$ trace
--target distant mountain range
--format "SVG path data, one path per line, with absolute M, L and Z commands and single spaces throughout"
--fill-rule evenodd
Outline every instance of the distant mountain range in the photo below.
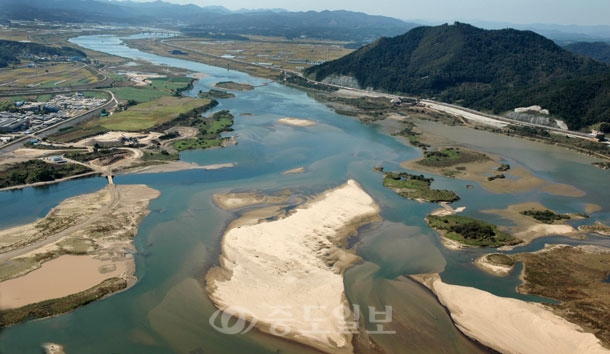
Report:
M 573 130 L 599 121 L 610 121 L 610 67 L 598 61 L 574 54 L 560 47 L 552 41 L 531 31 L 520 31 L 512 29 L 496 30 L 485 30 L 461 23 L 431 27 L 418 27 L 403 35 L 391 38 L 383 38 L 342 58 L 308 69 L 305 74 L 318 80 L 342 83 L 356 83 L 360 87 L 394 93 L 432 98 L 473 108 L 498 113 L 522 106 L 540 105 L 564 119 Z
M 369 15 L 350 11 L 292 12 L 277 10 L 242 10 L 234 12 L 218 6 L 204 7 L 193 5 L 177 5 L 160 1 L 152 2 L 121 2 L 101 0 L 3 0 L 0 3 L 0 19 L 53 21 L 77 23 L 92 23 L 149 26 L 177 26 L 190 34 L 251 34 L 277 36 L 292 38 L 302 37 L 332 39 L 361 43 L 370 42 L 382 36 L 393 36 L 403 33 L 417 25 L 388 17 Z
M 576 42 L 564 46 L 564 48 L 574 53 L 590 57 L 605 63 L 610 64 L 610 44 L 603 42 Z

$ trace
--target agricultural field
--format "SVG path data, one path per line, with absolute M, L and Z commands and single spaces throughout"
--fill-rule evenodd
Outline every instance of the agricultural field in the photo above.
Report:
M 148 102 L 160 98 L 160 97 L 174 95 L 179 92 L 188 88 L 192 80 L 191 78 L 183 77 L 177 77 L 173 78 L 152 78 L 149 85 L 141 87 L 137 87 L 127 86 L 115 88 L 111 90 L 119 100 L 131 100 L 139 103 Z
M 216 66 L 248 72 L 260 77 L 276 77 L 280 74 L 278 68 L 294 71 L 300 71 L 318 62 L 337 59 L 350 53 L 354 50 L 344 48 L 345 43 L 339 42 L 319 41 L 287 40 L 283 38 L 249 36 L 250 41 L 214 41 L 192 38 L 184 38 L 168 40 L 160 42 L 153 39 L 139 40 L 130 40 L 129 44 L 142 50 L 166 56 L 172 56 L 197 61 Z M 234 57 L 220 58 L 226 55 Z M 252 65 L 252 63 L 264 64 L 262 65 Z
M 98 123 L 102 127 L 109 130 L 124 131 L 142 131 L 175 119 L 181 114 L 184 114 L 197 108 L 205 106 L 210 103 L 210 99 L 205 99 L 185 97 L 162 97 L 155 100 L 130 107 L 127 111 L 119 112 L 107 117 L 101 118 Z
M 10 68 L 0 69 L 0 90 L 12 90 L 16 88 L 48 88 L 84 85 L 99 82 L 98 76 L 91 71 L 85 66 L 81 64 L 69 63 L 60 63 L 58 64 L 41 65 L 36 67 L 23 67 L 12 69 Z

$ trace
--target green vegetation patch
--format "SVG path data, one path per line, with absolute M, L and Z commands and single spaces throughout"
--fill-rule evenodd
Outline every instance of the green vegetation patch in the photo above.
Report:
M 505 232 L 498 230 L 497 226 L 486 222 L 468 217 L 455 215 L 439 216 L 429 215 L 426 219 L 430 227 L 442 233 L 444 237 L 451 239 L 470 246 L 487 247 L 498 247 L 506 245 L 513 245 L 521 243 L 522 241 Z
M 224 110 L 215 113 L 209 117 L 202 117 L 198 116 L 187 119 L 189 126 L 197 128 L 199 132 L 196 138 L 194 138 L 179 140 L 174 143 L 174 147 L 179 151 L 194 149 L 202 149 L 221 146 L 226 139 L 221 137 L 220 133 L 231 131 L 234 120 L 233 116 L 228 110 Z
M 147 86 L 143 87 L 130 87 L 128 86 L 112 89 L 112 91 L 119 100 L 132 100 L 138 103 L 148 102 L 166 96 L 179 96 L 180 93 L 192 87 L 192 83 L 193 79 L 184 77 L 178 77 L 176 78 L 154 78 L 150 79 L 151 83 Z
M 529 210 L 521 211 L 520 214 L 531 217 L 543 223 L 550 224 L 554 223 L 555 221 L 566 220 L 571 219 L 570 215 L 564 214 L 558 214 L 548 209 L 544 210 L 536 210 L 533 209 Z
M 122 131 L 140 131 L 148 129 L 176 119 L 179 115 L 209 105 L 211 100 L 205 99 L 185 97 L 162 97 L 155 100 L 130 107 L 127 111 L 120 112 L 107 117 L 103 117 L 99 122 L 102 127 L 109 130 Z
M 412 146 L 420 148 L 425 151 L 431 146 L 426 144 L 421 141 L 421 133 L 414 131 L 415 124 L 411 122 L 406 122 L 404 128 L 399 132 L 392 135 L 408 137 L 409 142 Z
M 100 299 L 112 293 L 127 288 L 127 280 L 119 278 L 112 278 L 104 281 L 93 288 L 71 295 L 62 298 L 49 300 L 15 309 L 0 311 L 0 327 L 5 327 L 25 321 L 34 319 L 50 317 L 69 312 L 79 307 Z
M 49 163 L 39 160 L 31 160 L 10 165 L 5 169 L 0 172 L 0 188 L 4 188 L 9 187 L 40 182 L 46 182 L 90 172 L 93 171 L 89 168 L 81 165 L 68 163 L 59 164 Z
M 212 90 L 206 91 L 208 92 L 201 91 L 198 93 L 198 97 L 203 98 L 216 98 L 220 99 L 233 98 L 235 97 L 235 94 L 220 90 L 210 89 Z
M 73 142 L 81 140 L 85 138 L 91 137 L 103 134 L 109 131 L 109 130 L 100 126 L 96 124 L 98 121 L 93 121 L 89 122 L 83 123 L 68 127 L 61 128 L 58 132 L 51 135 L 47 137 L 48 140 L 57 142 L 66 143 Z
M 418 161 L 417 164 L 432 167 L 449 167 L 461 164 L 475 162 L 482 162 L 490 159 L 484 154 L 477 152 L 459 148 L 446 148 L 439 151 L 433 151 L 425 152 L 424 158 Z
M 166 150 L 162 150 L 158 151 L 145 151 L 141 159 L 145 161 L 175 161 L 179 160 L 179 154 L 175 153 L 170 153 Z
M 214 85 L 216 87 L 229 90 L 243 91 L 247 91 L 255 89 L 253 88 L 255 87 L 249 84 L 238 83 L 231 81 L 225 81 L 223 82 L 219 82 Z
M 430 202 L 453 202 L 459 200 L 460 198 L 455 192 L 447 190 L 430 189 L 430 185 L 435 180 L 432 178 L 427 178 L 422 175 L 416 175 L 403 172 L 385 172 L 383 179 L 383 185 L 387 188 L 393 189 L 398 194 L 403 197 L 411 199 L 421 199 Z

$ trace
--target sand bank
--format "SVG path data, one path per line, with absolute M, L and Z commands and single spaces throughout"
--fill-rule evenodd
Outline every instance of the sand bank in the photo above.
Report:
M 0 310 L 16 308 L 50 299 L 60 298 L 92 288 L 103 281 L 115 277 L 124 277 L 133 273 L 134 262 L 132 257 L 121 259 L 117 261 L 96 259 L 91 256 L 83 256 L 65 255 L 43 264 L 41 268 L 31 272 L 24 276 L 8 280 L 0 283 Z
M 230 193 L 219 193 L 212 196 L 214 203 L 219 207 L 226 210 L 234 210 L 256 205 L 285 204 L 291 200 L 292 196 L 289 190 L 284 190 L 273 195 L 269 195 L 254 191 L 252 192 Z
M 293 126 L 304 127 L 312 126 L 318 124 L 314 121 L 305 119 L 291 118 L 282 118 L 277 121 L 280 123 Z
M 599 340 L 592 333 L 584 333 L 580 327 L 556 315 L 542 305 L 509 298 L 503 298 L 475 288 L 445 284 L 440 279 L 438 275 L 415 276 L 413 278 L 421 282 L 436 294 L 440 302 L 449 310 L 456 325 L 463 333 L 489 347 L 503 353 L 569 354 L 578 353 L 610 353 L 610 351 L 602 347 Z
M 135 269 L 132 253 L 136 251 L 132 241 L 141 221 L 149 212 L 148 206 L 150 201 L 160 195 L 158 191 L 143 185 L 126 185 L 122 186 L 110 185 L 97 192 L 67 199 L 54 209 L 44 218 L 33 223 L 5 230 L 0 233 L 2 239 L 12 241 L 11 246 L 17 245 L 21 247 L 0 254 L 0 279 L 8 279 L 0 283 L 0 308 L 15 308 L 23 305 L 74 294 L 94 287 L 106 279 L 117 277 L 124 279 L 129 287 L 137 280 L 133 277 Z M 31 239 L 28 230 L 39 232 L 39 238 Z
M 211 164 L 212 165 L 199 165 L 195 163 L 191 162 L 175 161 L 171 162 L 157 165 L 153 165 L 139 168 L 131 169 L 125 172 L 130 174 L 159 173 L 164 173 L 181 171 L 186 170 L 215 170 L 225 168 L 230 168 L 236 166 L 236 163 Z
M 499 276 L 501 277 L 508 276 L 514 267 L 514 262 L 512 265 L 504 264 L 500 264 L 492 261 L 489 257 L 490 255 L 483 255 L 475 260 L 474 263 L 478 268 L 484 271 L 493 275 Z
M 282 172 L 282 175 L 298 174 L 306 172 L 304 167 L 300 167 L 298 168 L 297 168 L 289 170 Z
M 227 311 L 240 308 L 247 309 L 260 328 L 268 332 L 281 332 L 284 328 L 283 322 L 290 328 L 289 338 L 327 351 L 340 352 L 351 352 L 351 334 L 342 332 L 340 320 L 344 313 L 342 306 L 347 305 L 345 298 L 342 271 L 359 258 L 341 247 L 344 240 L 362 225 L 378 219 L 379 208 L 371 197 L 363 191 L 355 181 L 349 180 L 346 184 L 326 192 L 295 210 L 286 217 L 253 225 L 241 226 L 232 225 L 225 233 L 222 244 L 221 266 L 213 269 L 207 274 L 207 289 L 212 300 L 216 306 Z
M 438 204 L 440 204 L 442 208 L 437 209 L 433 211 L 430 215 L 435 216 L 442 216 L 455 215 L 455 214 L 463 212 L 466 208 L 465 206 L 454 208 L 451 206 L 446 202 L 442 202 Z
M 533 240 L 537 238 L 553 235 L 563 235 L 570 236 L 575 235 L 578 231 L 572 226 L 565 224 L 543 224 L 528 216 L 521 214 L 522 211 L 534 209 L 537 210 L 545 210 L 549 208 L 537 202 L 529 202 L 509 206 L 507 209 L 502 209 L 482 210 L 483 213 L 495 214 L 512 221 L 516 225 L 511 227 L 505 228 L 507 232 L 510 232 L 515 237 L 524 241 L 524 245 L 529 243 Z
M 454 166 L 442 167 L 435 167 L 425 166 L 418 163 L 419 160 L 412 160 L 401 163 L 401 166 L 406 169 L 430 173 L 441 174 L 450 174 L 457 179 L 472 181 L 477 182 L 484 188 L 492 192 L 501 194 L 506 193 L 521 193 L 537 188 L 547 193 L 556 195 L 574 197 L 581 197 L 585 193 L 570 185 L 552 183 L 535 176 L 527 169 L 520 167 L 511 167 L 509 171 L 499 172 L 497 170 L 501 163 L 499 157 L 486 154 L 491 160 L 460 163 Z M 507 178 L 489 181 L 488 177 L 496 175 L 502 173 Z M 460 150 L 467 150 L 461 146 Z M 460 171 L 455 168 L 460 166 Z
M 46 343 L 42 346 L 45 353 L 46 354 L 65 354 L 63 346 L 53 343 Z

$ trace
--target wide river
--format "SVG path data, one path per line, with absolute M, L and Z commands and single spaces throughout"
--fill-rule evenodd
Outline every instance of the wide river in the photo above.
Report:
M 187 95 L 195 96 L 199 90 L 209 90 L 213 82 L 234 81 L 257 86 L 253 91 L 236 92 L 236 98 L 221 100 L 216 110 L 229 109 L 236 118 L 233 133 L 239 144 L 223 149 L 183 152 L 180 159 L 201 164 L 236 163 L 236 167 L 210 171 L 196 170 L 156 174 L 121 175 L 115 178 L 116 184 L 146 184 L 161 191 L 162 195 L 151 203 L 151 213 L 143 222 L 135 239 L 138 284 L 128 290 L 55 318 L 26 322 L 0 332 L 0 353 L 40 354 L 41 343 L 52 342 L 64 345 L 67 353 L 313 353 L 317 351 L 254 331 L 241 335 L 221 334 L 210 325 L 209 319 L 215 310 L 200 285 L 209 267 L 217 264 L 223 231 L 237 215 L 216 208 L 210 199 L 213 193 L 256 190 L 268 193 L 289 188 L 295 195 L 311 195 L 342 184 L 349 178 L 355 179 L 381 205 L 383 221 L 361 229 L 356 241 L 358 253 L 365 261 L 346 272 L 345 285 L 348 299 L 362 308 L 372 306 L 379 310 L 392 306 L 391 323 L 383 323 L 383 329 L 397 334 L 371 334 L 372 339 L 389 353 L 473 353 L 485 351 L 456 330 L 446 312 L 429 292 L 401 275 L 440 272 L 445 282 L 478 287 L 499 295 L 539 301 L 546 301 L 517 294 L 514 289 L 519 282 L 517 274 L 501 279 L 486 275 L 472 265 L 472 259 L 482 254 L 482 250 L 448 251 L 441 246 L 438 235 L 427 227 L 423 217 L 439 206 L 404 199 L 383 187 L 381 175 L 372 168 L 382 164 L 387 170 L 400 169 L 399 162 L 420 157 L 421 152 L 411 147 L 402 139 L 387 135 L 388 126 L 365 125 L 354 119 L 339 115 L 300 91 L 242 73 L 183 60 L 149 54 L 130 48 L 114 36 L 82 36 L 71 41 L 85 48 L 206 74 Z M 541 192 L 493 194 L 475 184 L 473 189 L 466 188 L 467 182 L 436 176 L 432 187 L 454 189 L 462 198 L 455 206 L 468 206 L 464 215 L 481 216 L 480 210 L 501 208 L 527 201 L 538 201 L 559 212 L 582 212 L 589 202 L 603 207 L 589 221 L 610 222 L 608 171 L 595 168 L 588 157 L 563 149 L 467 128 L 439 126 L 429 122 L 430 128 L 450 133 L 452 139 L 468 146 L 500 155 L 512 165 L 528 168 L 537 176 L 554 182 L 574 185 L 587 194 L 581 198 L 560 197 Z M 0 228 L 29 222 L 44 215 L 65 198 L 98 190 L 106 184 L 103 178 L 89 178 L 46 187 L 0 193 Z M 591 243 L 610 246 L 610 240 L 591 236 L 585 242 L 556 237 L 541 239 L 519 250 L 536 250 L 548 243 Z M 315 120 L 317 125 L 304 128 L 277 124 L 282 116 Z M 284 175 L 280 172 L 303 166 L 307 170 L 304 174 Z M 373 330 L 377 325 L 366 315 L 366 328 Z M 492 218 L 490 220 L 509 225 L 507 220 Z

